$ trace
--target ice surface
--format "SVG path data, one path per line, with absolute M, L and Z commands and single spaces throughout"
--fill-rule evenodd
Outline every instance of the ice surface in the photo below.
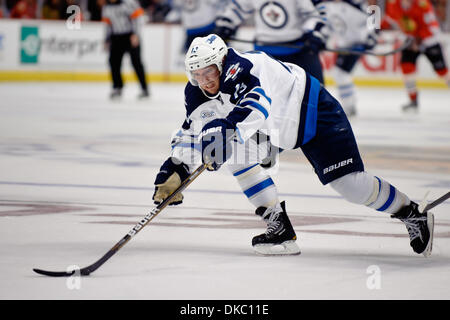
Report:
M 96 261 L 131 229 L 152 207 L 153 180 L 161 163 L 168 155 L 171 134 L 184 120 L 182 84 L 151 84 L 152 97 L 148 102 L 136 101 L 137 84 L 127 84 L 123 101 L 113 103 L 108 100 L 109 83 L 1 83 L 0 89 L 0 299 L 389 299 L 450 299 L 450 201 L 434 209 L 436 220 L 434 250 L 430 259 L 413 253 L 410 247 L 405 226 L 387 215 L 345 201 L 329 187 L 321 185 L 300 151 L 289 151 L 282 155 L 280 169 L 273 177 L 297 232 L 302 253 L 298 256 L 266 257 L 254 255 L 250 243 L 253 236 L 265 230 L 265 225 L 253 214 L 254 210 L 240 191 L 236 181 L 225 169 L 200 176 L 184 193 L 185 201 L 182 206 L 167 208 L 113 257 L 89 277 L 80 279 L 48 278 L 33 273 L 32 268 L 65 270 L 72 265 L 83 267 Z M 358 116 L 351 120 L 367 170 L 384 178 L 418 202 L 428 189 L 432 200 L 450 190 L 450 92 L 446 90 L 421 90 L 419 115 L 403 115 L 399 106 L 406 101 L 406 92 L 397 88 L 358 88 Z

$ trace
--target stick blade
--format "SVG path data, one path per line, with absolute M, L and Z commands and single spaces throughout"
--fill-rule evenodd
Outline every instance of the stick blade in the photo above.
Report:
M 43 275 L 53 277 L 69 277 L 74 275 L 83 276 L 88 276 L 92 272 L 90 268 L 86 266 L 86 268 L 79 269 L 68 271 L 50 271 L 34 268 L 33 267 L 33 271 L 41 275 Z
M 72 272 L 62 271 L 58 272 L 52 271 L 48 271 L 35 268 L 34 267 L 33 271 L 41 275 L 43 275 L 53 277 L 69 277 L 75 274 L 75 270 L 71 271 Z

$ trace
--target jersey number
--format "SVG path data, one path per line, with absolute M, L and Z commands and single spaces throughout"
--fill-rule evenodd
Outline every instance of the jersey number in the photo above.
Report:
M 247 88 L 247 86 L 243 83 L 239 83 L 241 84 L 236 84 L 235 89 L 234 97 L 237 101 L 239 98 L 239 94 L 242 94 Z

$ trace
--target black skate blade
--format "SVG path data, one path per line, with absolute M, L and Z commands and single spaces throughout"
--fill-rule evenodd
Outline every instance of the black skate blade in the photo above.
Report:
M 48 271 L 40 269 L 34 268 L 33 267 L 33 271 L 41 275 L 43 275 L 53 277 L 69 277 L 76 274 L 79 275 L 84 276 L 88 276 L 90 273 L 88 269 L 86 268 L 78 270 L 66 271 Z
M 59 272 L 42 270 L 40 269 L 34 268 L 33 271 L 39 274 L 47 276 L 56 277 L 67 277 L 71 276 L 76 273 L 75 272 L 74 270 L 70 272 L 63 271 Z

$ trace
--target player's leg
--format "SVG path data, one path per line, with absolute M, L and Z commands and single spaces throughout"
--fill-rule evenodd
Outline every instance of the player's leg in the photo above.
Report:
M 447 64 L 445 59 L 441 45 L 438 42 L 437 44 L 427 47 L 424 52 L 426 56 L 432 65 L 436 73 L 442 78 L 446 81 L 448 87 L 449 86 L 450 88 L 450 75 L 448 72 Z
M 124 38 L 121 36 L 112 36 L 111 39 L 110 49 L 109 62 L 113 84 L 113 90 L 110 96 L 111 99 L 115 99 L 120 98 L 122 91 L 123 86 L 123 82 L 121 72 L 121 68 L 123 56 L 125 52 L 126 44 L 124 44 Z
M 366 172 L 353 172 L 331 182 L 330 186 L 340 194 L 347 200 L 353 203 L 365 205 L 378 211 L 391 214 L 391 217 L 400 219 L 406 225 L 410 238 L 410 245 L 416 253 L 421 253 L 426 256 L 431 255 L 434 219 L 432 212 L 421 213 L 418 208 L 418 204 L 412 201 L 403 193 L 388 182 L 379 177 L 370 174 Z
M 264 143 L 258 143 L 255 139 L 251 138 L 243 144 L 235 144 L 233 147 L 233 157 L 227 163 L 228 168 L 236 179 L 244 194 L 256 209 L 255 213 L 267 224 L 267 229 L 265 233 L 255 236 L 252 240 L 252 245 L 256 252 L 262 254 L 299 254 L 300 250 L 295 242 L 297 238 L 294 230 L 286 212 L 285 203 L 279 201 L 276 185 L 266 170 L 265 170 L 257 163 L 262 159 L 268 156 L 268 142 Z
M 418 111 L 418 92 L 416 82 L 416 74 L 415 76 L 416 69 L 416 65 L 417 59 L 420 54 L 420 50 L 412 48 L 408 48 L 403 50 L 401 54 L 401 69 L 403 74 L 404 82 L 405 87 L 409 98 L 409 102 L 402 107 L 403 111 Z
M 338 102 L 323 88 L 319 96 L 319 101 L 317 129 L 317 134 L 313 139 L 301 147 L 306 156 L 313 166 L 321 182 L 325 185 L 330 183 L 331 187 L 350 202 L 365 205 L 378 211 L 388 213 L 404 222 L 410 236 L 410 243 L 416 253 L 422 253 L 426 256 L 430 254 L 433 235 L 433 214 L 425 212 L 419 212 L 417 204 L 413 202 L 403 193 L 382 178 L 374 176 L 364 171 L 364 166 L 350 124 Z M 334 115 L 332 124 L 330 124 L 330 114 Z
M 141 93 L 138 97 L 139 98 L 148 98 L 149 96 L 148 87 L 144 68 L 141 57 L 141 46 L 139 45 L 135 47 L 130 46 L 130 50 L 129 51 L 132 64 L 140 84 L 142 92 Z
M 348 116 L 352 116 L 356 115 L 356 97 L 355 88 L 351 72 L 361 56 L 355 55 L 343 55 L 341 54 L 337 56 L 335 71 L 335 80 L 338 91 L 339 96 L 339 100 L 344 110 Z

